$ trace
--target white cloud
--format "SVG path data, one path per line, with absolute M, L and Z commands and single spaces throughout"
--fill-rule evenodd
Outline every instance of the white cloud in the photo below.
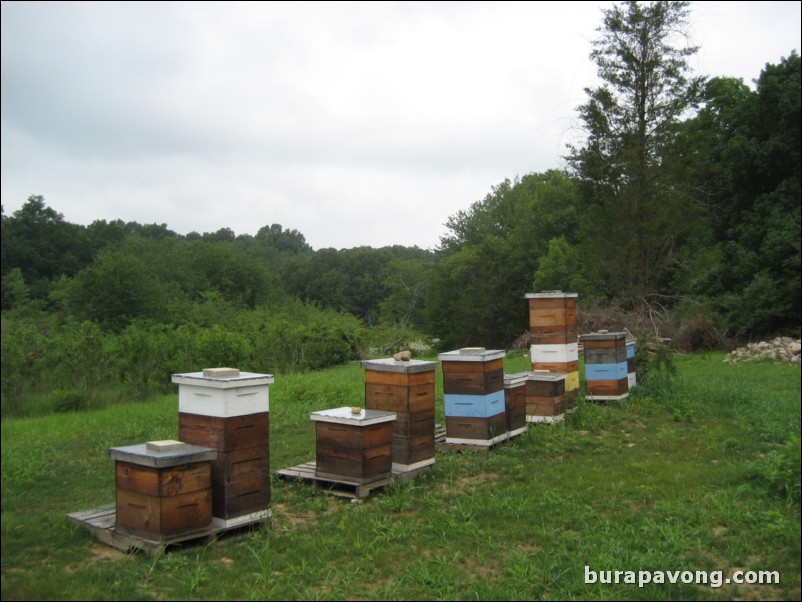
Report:
M 2 3 L 2 203 L 8 216 L 32 194 L 43 194 L 48 204 L 76 224 L 104 218 L 164 223 L 177 232 L 231 230 L 252 234 L 271 222 L 301 231 L 314 248 L 393 244 L 436 247 L 446 218 L 485 196 L 499 181 L 529 172 L 562 167 L 566 144 L 576 135 L 575 107 L 584 100 L 583 88 L 593 82 L 595 71 L 587 56 L 606 2 L 491 3 Z M 705 73 L 755 79 L 763 66 L 799 47 L 799 3 L 697 2 L 693 4 L 693 27 L 703 48 L 696 67 Z

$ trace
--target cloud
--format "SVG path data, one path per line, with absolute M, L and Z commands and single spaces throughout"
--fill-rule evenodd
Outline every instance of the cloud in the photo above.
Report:
M 7 215 L 23 204 L 30 194 L 43 194 L 49 205 L 77 224 L 107 218 L 164 223 L 177 232 L 231 230 L 251 234 L 271 222 L 299 230 L 315 248 L 394 244 L 435 247 L 449 216 L 481 199 L 502 179 L 563 166 L 564 146 L 577 135 L 576 110 L 596 72 L 587 58 L 604 3 L 2 3 L 2 200 Z M 707 56 L 718 65 L 729 64 L 715 52 L 735 31 L 716 28 L 720 17 L 742 32 L 752 17 L 753 38 L 762 42 L 764 30 L 798 48 L 799 18 L 793 35 L 780 34 L 766 14 L 800 9 L 797 3 L 694 3 L 711 46 Z M 750 49 L 763 62 L 779 60 L 765 49 Z M 732 7 L 747 4 L 747 16 L 737 21 Z

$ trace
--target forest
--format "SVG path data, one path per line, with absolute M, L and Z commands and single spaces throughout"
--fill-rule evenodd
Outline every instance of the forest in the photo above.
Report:
M 2 416 L 92 408 L 101 398 L 136 399 L 170 388 L 170 374 L 219 364 L 272 374 L 313 370 L 406 347 L 420 341 L 437 350 L 472 345 L 508 349 L 523 339 L 529 326 L 524 293 L 557 289 L 579 293 L 580 327 L 626 327 L 641 337 L 669 337 L 677 350 L 722 349 L 743 341 L 778 335 L 800 336 L 800 56 L 795 52 L 766 65 L 751 86 L 736 78 L 690 78 L 684 58 L 692 51 L 650 42 L 649 51 L 657 58 L 645 64 L 615 45 L 633 35 L 632 22 L 660 27 L 684 14 L 632 15 L 632 11 L 672 10 L 683 3 L 659 3 L 647 8 L 631 2 L 609 12 L 591 54 L 604 84 L 587 92 L 587 102 L 579 108 L 587 139 L 566 151 L 567 169 L 515 176 L 493 185 L 487 195 L 449 218 L 437 249 L 398 246 L 312 249 L 301 232 L 270 223 L 251 236 L 222 227 L 216 232 L 177 234 L 168 225 L 98 220 L 86 226 L 70 223 L 42 195 L 32 194 L 18 211 L 2 216 Z

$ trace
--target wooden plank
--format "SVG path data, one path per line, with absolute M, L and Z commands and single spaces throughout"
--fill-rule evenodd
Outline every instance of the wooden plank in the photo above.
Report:
M 446 434 L 447 438 L 490 440 L 501 434 L 506 432 L 506 413 L 502 413 L 488 418 L 462 417 L 446 417 Z
M 577 297 L 552 297 L 548 298 L 544 297 L 531 297 L 528 299 L 529 303 L 529 310 L 535 310 L 540 309 L 544 310 L 549 309 L 564 310 L 570 308 L 576 310 Z
M 460 361 L 442 360 L 442 370 L 444 375 L 448 373 L 488 373 L 499 369 L 503 371 L 503 357 L 488 361 Z
M 444 393 L 451 394 L 467 394 L 480 395 L 492 393 L 502 390 L 504 387 L 504 380 L 503 368 L 482 372 L 444 372 L 443 377 L 443 383 Z
M 618 347 L 621 347 L 625 349 L 626 343 L 625 338 L 622 337 L 617 339 L 605 339 L 597 340 L 582 338 L 582 342 L 585 350 L 592 349 L 614 349 Z
M 537 397 L 551 397 L 562 396 L 565 391 L 565 380 L 554 381 L 548 380 L 537 380 L 534 378 L 530 378 L 526 384 L 526 395 L 527 399 Z
M 116 512 L 117 528 L 128 530 L 135 534 L 157 536 L 176 533 L 184 530 L 208 527 L 212 517 L 212 498 L 210 489 L 161 498 L 124 490 L 116 490 Z
M 620 396 L 628 393 L 628 377 L 616 380 L 586 380 L 586 386 L 587 394 L 595 396 Z
M 262 517 L 245 523 L 240 523 L 232 527 L 216 527 L 212 525 L 195 529 L 188 529 L 179 533 L 159 535 L 145 533 L 137 534 L 116 526 L 116 515 L 115 504 L 107 504 L 96 508 L 67 514 L 68 521 L 87 530 L 90 534 L 101 542 L 123 552 L 127 552 L 133 549 L 140 550 L 152 555 L 159 555 L 164 553 L 169 546 L 203 540 L 207 540 L 232 529 L 238 529 L 251 524 L 258 524 L 262 521 Z
M 576 308 L 565 308 L 564 310 L 558 309 L 530 309 L 529 314 L 530 326 L 576 326 Z
M 543 370 L 558 373 L 566 373 L 577 372 L 579 368 L 579 362 L 578 361 L 566 362 L 532 362 L 532 371 Z
M 429 384 L 407 386 L 367 383 L 365 387 L 365 408 L 394 412 L 403 412 L 408 413 L 426 410 L 435 407 L 435 389 L 433 383 Z
M 185 442 L 226 452 L 244 448 L 265 446 L 269 441 L 269 412 L 262 412 L 226 418 L 179 412 L 179 439 Z
M 505 414 L 506 418 L 506 428 L 508 432 L 515 431 L 526 426 L 526 404 L 519 407 L 508 408 Z
M 429 409 L 411 413 L 399 412 L 395 421 L 393 422 L 392 435 L 402 437 L 413 437 L 426 434 L 433 435 L 435 426 L 435 411 L 433 407 Z
M 366 450 L 390 444 L 392 435 L 392 422 L 387 422 L 365 426 L 347 425 L 336 423 L 316 422 L 316 445 L 320 448 L 340 448 L 350 450 Z
M 435 370 L 426 372 L 412 373 L 402 373 L 371 370 L 365 370 L 365 380 L 366 384 L 394 385 L 395 386 L 412 386 L 430 384 L 435 384 L 436 374 Z
M 146 495 L 163 497 L 183 494 L 210 488 L 211 480 L 211 466 L 209 461 L 172 467 L 158 468 L 138 465 L 126 462 L 116 461 L 116 485 L 117 489 L 141 493 Z
M 526 415 L 529 416 L 556 416 L 564 413 L 564 400 L 561 398 L 548 401 L 527 402 Z
M 227 486 L 217 486 L 212 488 L 213 512 L 215 517 L 230 519 L 267 509 L 270 503 L 271 495 L 270 483 L 268 478 L 267 482 L 254 481 L 228 484 Z
M 216 460 L 212 462 L 212 484 L 217 485 L 261 478 L 265 482 L 269 482 L 270 463 L 269 446 L 242 449 L 229 452 L 219 452 Z
M 393 437 L 392 442 L 392 463 L 410 465 L 434 457 L 435 453 L 435 444 L 433 430 L 431 433 L 411 438 L 405 437 Z
M 510 411 L 517 408 L 525 407 L 526 401 L 526 383 L 522 383 L 520 386 L 512 388 L 505 388 L 505 411 L 509 412 Z
M 290 478 L 311 481 L 317 487 L 330 494 L 350 498 L 363 498 L 368 496 L 372 491 L 386 487 L 392 483 L 391 472 L 385 477 L 363 481 L 334 474 L 328 474 L 318 469 L 317 462 L 313 461 L 277 471 L 276 476 L 284 478 Z

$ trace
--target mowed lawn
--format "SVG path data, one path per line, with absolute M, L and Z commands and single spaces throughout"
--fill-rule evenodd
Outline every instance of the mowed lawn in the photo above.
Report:
M 458 599 L 462 600 L 603 599 L 796 599 L 800 599 L 800 367 L 769 364 L 727 365 L 721 353 L 675 358 L 677 373 L 673 380 L 656 371 L 624 402 L 606 405 L 584 403 L 563 425 L 530 425 L 529 433 L 488 453 L 437 451 L 435 467 L 410 483 L 398 483 L 358 503 L 328 495 L 305 482 L 272 480 L 272 518 L 259 529 L 236 532 L 207 543 L 170 549 L 161 557 L 114 551 L 67 521 L 64 514 L 114 502 L 114 467 L 107 448 L 178 436 L 177 395 L 91 412 L 5 420 L 2 424 L 2 600 L 247 599 Z M 357 362 L 304 375 L 278 376 L 270 389 L 271 467 L 272 471 L 315 459 L 314 429 L 309 411 L 364 403 L 364 373 Z M 683 583 L 683 575 L 755 576 L 761 571 L 776 573 L 780 583 Z M 674 573 L 676 583 L 623 583 L 625 572 Z M 520 354 L 505 359 L 506 372 L 526 371 L 529 360 Z M 443 421 L 442 378 L 437 374 L 438 423 Z M 620 583 L 601 583 L 608 571 L 621 571 Z M 596 583 L 585 583 L 589 570 Z

